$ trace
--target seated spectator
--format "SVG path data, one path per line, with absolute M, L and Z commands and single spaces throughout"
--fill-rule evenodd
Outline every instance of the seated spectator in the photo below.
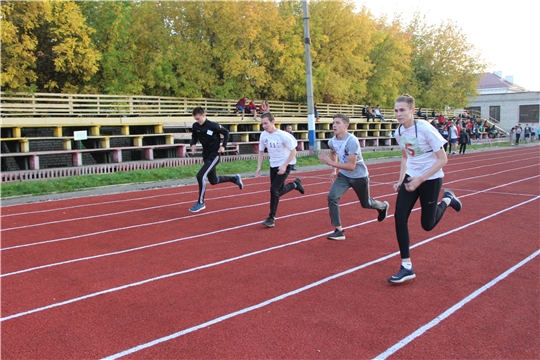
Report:
M 474 134 L 476 139 L 480 139 L 481 137 L 479 133 L 479 128 L 477 124 L 474 124 L 472 130 L 472 134 Z
M 436 110 L 433 110 L 431 116 L 435 118 L 437 117 L 437 113 Z
M 242 114 L 242 120 L 244 120 L 244 116 L 245 112 L 246 103 L 248 99 L 247 97 L 244 97 L 237 102 L 236 107 L 237 112 L 241 112 Z
M 371 118 L 374 122 L 375 116 L 371 106 L 368 106 L 367 110 L 366 111 L 366 117 L 368 122 L 369 122 Z
M 423 118 L 425 120 L 429 119 L 428 118 L 428 116 L 422 111 L 422 107 L 421 109 L 420 107 L 417 113 L 417 115 L 419 118 Z
M 440 114 L 438 117 L 438 122 L 439 124 L 443 124 L 447 121 L 446 120 L 444 116 L 445 115 Z
M 259 107 L 259 113 L 261 114 L 267 112 L 271 111 L 270 110 L 269 106 L 268 101 L 262 101 Z
M 247 111 L 254 116 L 254 120 L 257 120 L 257 107 L 253 100 L 247 105 Z
M 316 121 L 317 122 L 318 122 L 320 117 L 319 118 L 319 113 L 317 109 L 317 104 L 314 104 L 314 114 Z
M 374 117 L 377 118 L 378 118 L 383 122 L 385 121 L 383 116 L 380 110 L 380 105 L 379 106 L 378 104 L 374 110 Z

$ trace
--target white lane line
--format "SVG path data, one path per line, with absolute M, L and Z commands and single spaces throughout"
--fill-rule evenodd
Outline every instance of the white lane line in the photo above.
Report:
M 48 212 L 58 211 L 91 206 L 105 205 L 124 202 L 144 200 L 166 196 L 173 196 L 193 193 L 197 193 L 198 190 L 191 190 L 193 191 L 179 192 L 174 192 L 163 194 L 127 199 L 84 204 L 70 206 L 59 208 L 40 210 L 10 214 L 0 214 L 0 217 L 10 217 L 14 216 Z M 391 168 L 395 168 L 395 165 L 387 166 L 375 166 L 378 165 L 382 165 L 382 163 L 378 164 L 371 164 L 370 169 L 371 172 L 383 169 Z M 305 175 L 312 172 L 317 173 L 325 170 L 316 170 L 311 172 L 302 173 L 302 177 L 317 179 L 325 175 L 319 175 L 313 176 Z M 461 166 L 468 163 L 477 163 L 478 159 L 473 161 L 469 161 L 458 163 L 451 163 L 447 164 L 447 167 L 455 165 L 459 165 Z M 515 162 L 516 161 L 510 161 L 508 162 L 500 162 L 496 164 L 490 164 L 479 166 L 482 167 L 486 167 Z M 230 187 L 212 188 L 208 189 L 208 191 L 216 191 L 236 187 L 234 186 L 228 186 Z M 397 173 L 395 172 L 391 172 L 393 173 L 377 174 L 370 175 L 370 177 L 381 176 Z M 258 182 L 256 183 L 251 183 L 245 185 L 250 186 L 265 184 L 268 182 Z M 515 157 L 518 155 L 514 154 L 512 155 L 498 157 L 499 162 L 502 158 Z M 450 173 L 461 171 L 473 170 L 477 168 L 477 167 L 471 169 L 457 170 L 449 172 Z M 9 208 L 22 205 L 23 204 L 18 204 L 14 205 L 6 206 L 3 208 Z M 149 189 L 145 190 L 138 190 L 135 192 L 141 192 L 155 190 L 153 189 Z M 520 158 L 520 161 L 533 159 L 535 158 L 525 158 L 527 159 Z M 63 201 L 70 200 L 72 199 L 61 199 L 55 201 Z M 400 161 L 398 159 L 392 162 Z M 472 156 L 467 159 L 471 160 Z
M 113 292 L 159 280 L 219 265 L 259 254 L 313 240 L 327 234 L 327 233 L 320 234 L 292 242 L 264 249 L 200 266 L 181 271 L 163 275 L 137 282 L 105 290 L 38 308 L 4 317 L 0 319 L 0 322 L 69 304 Z M 266 301 L 260 304 L 268 304 L 288 297 L 342 276 L 383 261 L 394 256 L 399 255 L 399 251 L 390 254 L 329 277 L 277 297 Z M 412 246 L 411 249 L 428 243 L 434 240 L 459 231 L 526 204 L 540 198 L 538 195 L 537 197 L 512 206 L 441 234 L 432 237 L 422 241 Z M 365 222 L 344 228 L 348 229 L 364 225 L 377 220 L 370 220 Z M 259 304 L 246 309 L 255 309 L 264 306 Z M 240 315 L 237 311 L 235 314 Z
M 3 274 L 0 274 L 0 278 L 24 273 L 36 270 L 58 266 L 67 264 L 99 258 L 117 255 L 145 249 L 168 244 L 191 239 L 221 233 L 259 224 L 261 222 L 254 222 L 224 229 L 217 230 L 207 233 L 194 235 L 187 237 L 175 239 L 157 243 L 123 250 L 115 252 L 107 253 L 86 257 L 80 258 L 49 264 L 34 267 Z M 520 182 L 529 180 L 536 177 L 540 177 L 539 175 L 533 177 L 522 179 L 490 188 L 479 191 L 475 193 L 463 195 L 462 198 L 486 192 L 501 187 L 505 187 Z M 322 208 L 314 209 L 305 212 L 295 213 L 276 218 L 279 219 L 303 215 L 320 211 L 327 210 L 327 206 Z M 340 205 L 342 207 L 357 204 L 356 200 L 351 202 Z M 421 207 L 417 207 L 412 211 L 418 211 Z M 393 217 L 393 214 L 386 217 L 388 218 Z M 319 194 L 314 194 L 312 195 L 305 195 L 308 196 L 314 196 Z M 254 205 L 258 206 L 259 204 Z
M 491 281 L 475 291 L 445 311 L 428 323 L 424 325 L 383 352 L 375 357 L 376 360 L 382 360 L 386 359 L 411 342 L 422 335 L 430 329 L 438 325 L 439 323 L 452 315 L 461 308 L 487 290 L 505 278 L 530 261 L 540 254 L 540 250 L 538 250 Z
M 399 252 L 396 252 L 347 270 L 294 290 L 246 308 L 233 312 L 200 324 L 180 331 L 154 340 L 106 357 L 104 359 L 110 360 L 122 357 L 173 339 L 198 330 L 221 322 L 266 306 L 289 297 L 300 293 L 330 281 L 388 259 L 399 254 Z M 477 223 L 524 204 L 540 198 L 540 196 L 494 214 L 474 222 Z M 439 236 L 422 241 L 422 245 L 431 241 L 441 236 Z M 457 228 L 440 235 L 446 235 L 458 231 Z M 470 227 L 473 223 L 466 225 L 460 228 Z M 540 250 L 530 256 L 537 256 Z
M 81 238 L 84 237 L 129 229 L 165 223 L 184 219 L 196 216 L 204 216 L 218 212 L 234 210 L 249 206 L 243 206 L 241 207 L 231 208 L 207 212 L 195 215 L 190 215 L 182 217 L 163 220 L 154 222 L 138 224 L 130 226 L 106 230 L 90 233 L 72 236 L 63 238 L 47 240 L 32 243 L 17 245 L 0 249 L 0 251 L 4 251 L 9 250 L 31 246 L 38 245 Z M 468 178 L 464 178 L 444 183 L 445 185 L 483 177 L 497 175 L 506 172 L 518 170 L 537 165 L 532 165 L 516 169 L 505 170 L 494 173 L 476 176 Z M 378 186 L 387 184 L 388 183 L 372 183 L 371 186 Z M 298 200 L 298 198 L 288 198 L 281 201 L 289 201 Z M 387 196 L 394 195 L 392 194 L 387 194 L 376 197 L 377 198 L 383 198 Z M 326 194 L 326 192 L 311 194 L 316 195 Z M 489 189 L 494 189 L 498 187 L 494 187 Z M 267 203 L 261 203 L 262 205 Z
M 1 229 L 0 231 L 8 231 L 29 228 L 40 226 L 49 225 L 67 222 L 84 220 L 126 214 L 135 212 L 153 210 L 167 207 L 176 206 L 184 204 L 190 204 L 197 200 L 190 200 L 186 201 L 154 206 L 143 208 L 138 208 L 134 209 L 115 212 L 99 214 L 95 215 L 51 221 L 47 222 L 25 225 L 16 227 L 6 228 Z M 266 189 L 262 190 L 250 192 L 243 192 L 238 194 L 222 196 L 207 200 L 214 200 L 230 198 L 232 197 L 247 196 L 260 193 L 266 193 L 269 191 Z M 322 184 L 326 182 L 318 182 L 320 183 L 309 184 L 308 186 Z

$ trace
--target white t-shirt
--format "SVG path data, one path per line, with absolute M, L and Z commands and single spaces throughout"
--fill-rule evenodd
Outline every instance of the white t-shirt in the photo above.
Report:
M 433 126 L 424 120 L 415 120 L 416 124 L 407 129 L 400 125 L 395 132 L 395 137 L 398 144 L 408 155 L 406 165 L 407 169 L 406 173 L 413 177 L 420 176 L 433 166 L 437 159 L 436 152 L 440 150 L 443 146 L 447 142 Z M 442 178 L 444 175 L 441 169 L 427 180 Z
M 259 151 L 264 151 L 265 147 L 267 149 L 270 157 L 270 167 L 278 167 L 285 163 L 289 156 L 291 151 L 297 147 L 297 140 L 290 134 L 279 129 L 272 133 L 268 133 L 267 131 L 262 132 L 259 141 Z M 296 163 L 296 157 L 288 164 L 293 165 Z

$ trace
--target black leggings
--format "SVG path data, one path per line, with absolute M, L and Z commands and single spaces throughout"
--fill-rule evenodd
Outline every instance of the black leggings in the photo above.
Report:
M 433 229 L 440 221 L 447 207 L 445 201 L 438 203 L 438 198 L 442 185 L 442 178 L 436 178 L 438 179 L 428 180 L 421 184 L 416 190 L 411 192 L 407 191 L 403 185 L 399 189 L 396 203 L 395 216 L 395 223 L 396 233 L 402 259 L 410 258 L 410 240 L 408 226 L 408 220 L 411 212 L 418 198 L 420 198 L 421 210 L 421 225 L 424 230 L 429 231 Z M 409 175 L 405 175 L 405 179 L 409 178 Z M 402 182 L 404 183 L 409 182 L 406 180 Z
M 461 143 L 460 146 L 459 153 L 461 154 L 465 154 L 466 149 L 467 145 L 467 143 Z
M 218 154 L 217 156 L 203 159 L 204 164 L 197 174 L 197 179 L 199 186 L 199 197 L 198 201 L 201 203 L 204 203 L 204 197 L 206 189 L 206 185 L 205 176 L 211 185 L 216 185 L 217 183 L 228 182 L 235 182 L 235 177 L 231 176 L 217 176 L 216 172 L 216 168 L 220 161 L 220 157 Z
M 285 185 L 284 184 L 289 174 L 291 169 L 291 165 L 288 165 L 284 174 L 279 175 L 278 173 L 279 167 L 270 168 L 270 179 L 271 183 L 270 192 L 270 209 L 269 218 L 275 218 L 277 210 L 280 197 L 294 189 L 295 189 L 295 185 L 293 181 Z

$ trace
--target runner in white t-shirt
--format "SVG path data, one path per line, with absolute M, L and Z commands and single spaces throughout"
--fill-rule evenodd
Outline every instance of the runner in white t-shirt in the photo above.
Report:
M 274 227 L 276 214 L 280 197 L 285 194 L 294 189 L 298 190 L 303 195 L 305 191 L 300 178 L 296 178 L 295 181 L 284 185 L 292 166 L 296 163 L 296 153 L 297 141 L 292 135 L 284 131 L 277 129 L 275 125 L 275 120 L 273 116 L 269 111 L 261 115 L 261 125 L 265 131 L 261 133 L 259 142 L 258 165 L 255 176 L 260 177 L 260 173 L 264 150 L 267 149 L 270 159 L 270 179 L 271 183 L 270 194 L 270 210 L 269 217 L 262 224 L 268 227 Z
M 410 242 L 408 226 L 408 220 L 411 212 L 420 197 L 421 211 L 421 225 L 424 230 L 430 231 L 439 223 L 447 207 L 451 206 L 456 212 L 461 210 L 462 204 L 451 190 L 445 190 L 441 203 L 437 201 L 442 185 L 442 179 L 444 175 L 442 169 L 447 162 L 447 157 L 443 145 L 447 142 L 435 128 L 425 121 L 414 119 L 415 107 L 415 99 L 411 96 L 405 93 L 396 100 L 394 109 L 396 118 L 400 125 L 395 133 L 396 140 L 402 150 L 402 157 L 399 181 L 394 185 L 394 190 L 398 191 L 395 214 L 395 226 L 402 264 L 399 272 L 387 280 L 392 283 L 399 283 L 416 277 L 410 257 Z
M 330 157 L 320 154 L 319 159 L 328 165 L 333 167 L 331 175 L 332 186 L 328 195 L 328 204 L 332 226 L 335 226 L 335 231 L 327 237 L 330 240 L 345 240 L 344 230 L 343 230 L 340 217 L 339 200 L 350 188 L 353 188 L 363 208 L 378 210 L 378 221 L 382 221 L 386 218 L 389 205 L 388 202 L 380 202 L 370 197 L 369 184 L 369 174 L 361 153 L 361 149 L 357 138 L 348 132 L 349 122 L 349 118 L 343 114 L 336 114 L 333 118 L 333 129 L 335 136 L 329 140 L 328 145 L 332 152 Z

